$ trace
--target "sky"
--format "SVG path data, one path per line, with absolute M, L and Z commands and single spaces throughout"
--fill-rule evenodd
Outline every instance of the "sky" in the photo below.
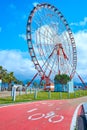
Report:
M 28 49 L 26 38 L 26 26 L 28 17 L 30 13 L 30 12 L 37 3 L 41 3 L 46 2 L 51 4 L 58 8 L 62 13 L 68 22 L 69 25 L 71 29 L 75 39 L 77 50 L 77 71 L 84 80 L 85 81 L 87 81 L 87 0 L 21 0 L 4 0 L 2 1 L 0 0 L 0 64 L 10 72 L 12 71 L 18 79 L 23 80 L 30 79 L 34 76 L 37 71 L 33 68 L 35 68 L 32 62 L 29 54 Z

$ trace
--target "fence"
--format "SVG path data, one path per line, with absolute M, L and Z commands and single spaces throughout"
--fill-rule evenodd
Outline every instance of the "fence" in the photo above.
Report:
M 64 92 L 53 92 L 49 91 L 45 92 L 47 91 L 42 91 L 38 89 L 34 89 L 32 90 L 33 89 L 27 90 L 24 92 L 22 94 L 22 91 L 20 95 L 20 91 L 19 93 L 19 97 L 21 95 L 24 95 L 25 93 L 26 97 L 26 98 L 30 98 L 32 100 L 44 100 L 53 99 L 51 100 L 55 99 L 53 100 L 57 99 L 55 100 L 65 99 L 69 99 L 76 98 L 80 97 L 85 96 L 87 95 L 87 90 L 82 90 L 76 91 L 72 93 Z M 14 97 L 13 98 L 13 102 L 14 100 L 15 102 L 16 98 L 16 95 L 13 94 L 13 96 L 14 96 L 15 96 L 15 97 Z

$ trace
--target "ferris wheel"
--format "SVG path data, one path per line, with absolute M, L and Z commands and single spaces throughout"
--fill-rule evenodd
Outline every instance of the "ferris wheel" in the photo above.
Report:
M 33 80 L 38 74 L 40 75 L 42 80 L 52 80 L 50 81 L 54 80 L 55 75 L 58 74 L 65 74 L 69 75 L 71 79 L 72 79 L 75 73 L 77 62 L 77 54 L 75 42 L 72 32 L 66 20 L 60 11 L 55 7 L 54 6 L 47 3 L 41 3 L 43 4 L 39 4 L 35 7 L 33 9 L 30 13 L 27 23 L 27 41 L 30 55 L 33 62 L 35 66 L 35 69 L 39 72 L 34 76 Z

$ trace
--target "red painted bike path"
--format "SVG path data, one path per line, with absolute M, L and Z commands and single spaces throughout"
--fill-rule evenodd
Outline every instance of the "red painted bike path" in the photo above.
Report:
M 70 105 L 70 102 L 67 100 L 51 100 L 47 101 L 41 101 L 29 103 L 20 104 L 16 105 L 12 105 L 0 107 L 0 130 L 70 130 L 71 120 L 72 122 L 72 117 L 76 108 L 76 104 L 75 106 Z

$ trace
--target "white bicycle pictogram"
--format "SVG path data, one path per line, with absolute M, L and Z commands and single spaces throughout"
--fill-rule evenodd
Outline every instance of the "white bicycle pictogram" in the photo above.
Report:
M 34 121 L 35 120 L 39 120 L 43 118 L 47 119 L 46 118 L 49 120 L 47 121 L 53 123 L 57 123 L 61 122 L 64 118 L 64 116 L 60 115 L 56 115 L 53 111 L 46 114 L 42 113 L 37 113 L 29 116 L 28 119 L 29 120 L 33 120 Z M 54 120 L 54 118 L 59 118 L 56 120 Z

